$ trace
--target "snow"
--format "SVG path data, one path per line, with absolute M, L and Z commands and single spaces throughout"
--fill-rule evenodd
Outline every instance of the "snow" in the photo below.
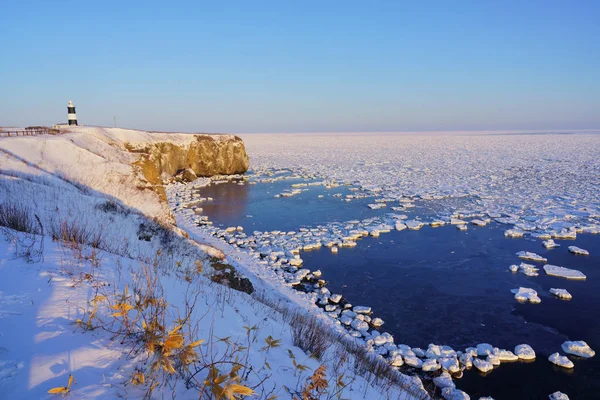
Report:
M 577 255 L 589 255 L 589 252 L 576 246 L 569 246 L 568 248 L 569 252 L 570 252 Z
M 521 288 L 511 290 L 511 292 L 515 294 L 514 298 L 521 302 L 530 302 L 534 304 L 538 304 L 542 302 L 538 295 L 536 291 L 530 288 L 526 288 L 520 287 Z
M 561 346 L 564 352 L 574 355 L 586 358 L 590 358 L 595 355 L 595 351 L 590 348 L 588 344 L 584 341 L 565 341 Z
M 553 265 L 549 264 L 545 264 L 543 268 L 547 275 L 552 276 L 560 277 L 572 280 L 585 280 L 586 277 L 581 271 Z
M 562 356 L 557 352 L 552 354 L 549 357 L 549 361 L 554 364 L 561 367 L 569 369 L 574 368 L 574 363 L 565 356 Z

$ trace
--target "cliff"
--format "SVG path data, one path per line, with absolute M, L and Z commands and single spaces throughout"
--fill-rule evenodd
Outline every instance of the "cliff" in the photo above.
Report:
M 143 173 L 147 180 L 154 184 L 162 184 L 165 178 L 171 177 L 187 169 L 193 171 L 192 175 L 204 177 L 219 175 L 238 174 L 246 172 L 250 163 L 242 140 L 236 136 L 225 135 L 221 137 L 206 135 L 193 135 L 194 140 L 186 144 L 169 142 L 159 142 L 134 146 L 127 142 L 127 149 L 132 152 L 142 154 L 136 164 L 141 167 Z

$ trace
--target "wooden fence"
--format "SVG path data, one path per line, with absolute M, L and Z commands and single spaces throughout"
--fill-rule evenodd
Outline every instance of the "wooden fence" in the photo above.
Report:
M 0 129 L 0 137 L 8 137 L 29 136 L 43 135 L 45 134 L 56 135 L 62 132 L 58 129 L 46 127 L 28 127 L 23 129 L 17 130 L 4 130 Z

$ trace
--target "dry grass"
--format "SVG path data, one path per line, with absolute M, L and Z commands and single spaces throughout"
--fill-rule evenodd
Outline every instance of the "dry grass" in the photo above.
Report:
M 0 226 L 1 226 L 21 232 L 37 234 L 41 233 L 39 225 L 35 219 L 31 210 L 28 206 L 9 202 L 4 203 L 0 203 Z
M 291 325 L 294 344 L 312 356 L 318 359 L 323 359 L 327 354 L 334 353 L 334 359 L 338 359 L 342 355 L 348 358 L 354 373 L 364 378 L 372 385 L 388 392 L 394 389 L 404 391 L 418 399 L 425 399 L 429 398 L 416 383 L 410 381 L 402 374 L 381 357 L 373 353 L 368 352 L 364 345 L 342 332 L 335 331 L 307 312 L 300 312 L 295 307 L 291 307 L 288 302 L 275 301 L 270 297 L 257 290 L 253 297 L 258 301 L 277 311 L 280 318 Z

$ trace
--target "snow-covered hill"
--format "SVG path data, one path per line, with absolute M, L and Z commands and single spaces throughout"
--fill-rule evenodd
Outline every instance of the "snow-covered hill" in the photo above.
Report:
M 172 225 L 173 217 L 157 186 L 162 182 L 150 182 L 138 162 L 157 143 L 169 143 L 183 149 L 193 147 L 194 136 L 82 127 L 63 135 L 0 139 L 0 220 L 2 235 L 0 250 L 0 394 L 12 398 L 44 398 L 49 390 L 73 393 L 77 398 L 158 397 L 174 395 L 178 398 L 240 398 L 253 393 L 251 398 L 289 398 L 309 392 L 317 398 L 413 398 L 426 396 L 420 384 L 372 360 L 362 348 L 347 340 L 338 341 L 335 332 L 315 319 L 286 293 L 255 277 L 239 255 L 224 253 Z M 226 164 L 243 169 L 244 160 L 228 149 L 223 155 Z M 164 165 L 165 160 L 158 160 L 161 175 L 180 168 Z M 223 164 L 200 163 L 193 168 L 220 168 Z M 226 135 L 210 139 L 217 141 L 237 141 Z M 229 288 L 237 281 L 246 292 Z

